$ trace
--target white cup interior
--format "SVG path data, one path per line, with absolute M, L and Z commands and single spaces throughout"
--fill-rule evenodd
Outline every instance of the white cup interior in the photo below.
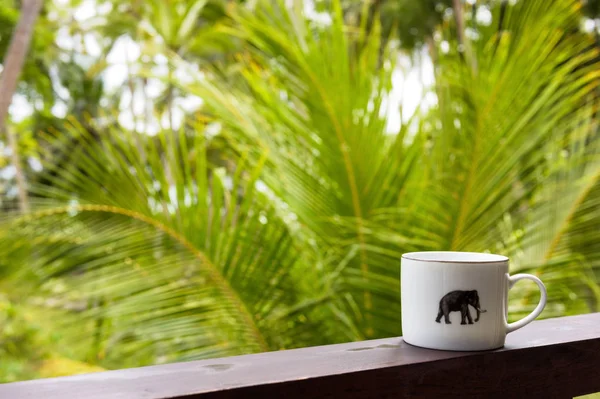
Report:
M 484 263 L 505 262 L 509 260 L 506 256 L 486 253 L 466 252 L 442 251 L 428 251 L 424 252 L 415 252 L 403 254 L 402 258 L 419 261 L 440 262 L 471 263 Z

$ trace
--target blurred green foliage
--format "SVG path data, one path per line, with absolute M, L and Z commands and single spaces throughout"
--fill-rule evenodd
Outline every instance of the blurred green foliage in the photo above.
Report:
M 40 327 L 31 319 L 31 315 L 22 307 L 10 302 L 6 296 L 2 295 L 0 299 L 0 341 L 0 358 L 2 358 L 2 362 L 0 362 L 0 382 L 10 382 L 28 379 L 38 378 L 38 365 L 45 355 L 46 349 L 40 339 Z
M 452 1 L 323 1 L 311 2 L 190 0 L 98 1 L 93 10 L 82 0 L 66 4 L 45 3 L 18 91 L 29 108 L 14 110 L 9 127 L 17 133 L 29 185 L 30 213 L 19 214 L 9 148 L 0 140 L 0 378 L 1 382 L 381 337 L 401 334 L 398 259 L 403 252 L 418 250 L 464 250 L 499 252 L 510 256 L 512 272 L 536 273 L 548 285 L 549 299 L 544 318 L 599 310 L 600 299 L 600 138 L 597 131 L 598 53 L 594 35 L 579 30 L 584 17 L 595 15 L 594 2 L 532 0 L 527 2 L 469 1 L 454 10 Z M 418 71 L 425 53 L 430 55 L 434 83 L 398 101 L 398 80 L 407 62 Z M 17 1 L 0 0 L 0 59 L 4 58 L 12 30 L 18 20 Z M 531 311 L 538 299 L 535 287 L 520 284 L 511 291 L 510 318 L 518 318 Z M 459 47 L 454 16 L 463 12 L 467 42 Z M 410 99 L 421 104 L 410 118 L 405 111 Z M 402 113 L 397 127 L 390 128 L 389 118 Z M 479 22 L 478 12 L 490 18 Z

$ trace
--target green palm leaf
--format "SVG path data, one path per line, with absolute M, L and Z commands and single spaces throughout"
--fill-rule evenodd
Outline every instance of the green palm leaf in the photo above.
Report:
M 288 339 L 295 329 L 315 324 L 302 311 L 286 315 L 286 310 L 301 300 L 303 284 L 312 275 L 301 271 L 305 266 L 293 244 L 289 230 L 267 196 L 256 190 L 255 182 L 260 170 L 239 160 L 234 176 L 207 163 L 205 142 L 201 134 L 194 135 L 162 133 L 145 144 L 148 165 L 140 162 L 132 137 L 114 132 L 96 140 L 74 124 L 70 137 L 50 138 L 48 146 L 69 159 L 61 167 L 47 165 L 45 183 L 30 188 L 38 199 L 32 214 L 16 215 L 4 220 L 1 238 L 4 263 L 29 265 L 17 274 L 21 280 L 33 277 L 52 288 L 60 283 L 67 287 L 64 295 L 50 290 L 43 301 L 63 310 L 71 309 L 78 313 L 81 328 L 66 328 L 68 336 L 88 344 L 94 339 L 98 357 L 105 357 L 108 366 L 120 359 L 110 359 L 110 353 L 131 355 L 133 364 L 149 362 L 232 355 L 302 345 L 302 341 Z
M 549 2 L 527 1 L 508 7 L 503 32 L 481 28 L 480 39 L 472 45 L 476 63 L 467 62 L 454 50 L 441 58 L 437 84 L 438 106 L 426 116 L 437 130 L 421 128 L 409 135 L 407 126 L 397 135 L 386 135 L 382 104 L 389 91 L 395 51 L 385 48 L 383 63 L 378 63 L 380 44 L 377 25 L 367 38 L 363 27 L 345 26 L 338 2 L 332 2 L 332 23 L 324 27 L 289 11 L 281 5 L 265 5 L 251 15 L 241 12 L 232 15 L 237 24 L 227 31 L 245 41 L 248 52 L 239 75 L 222 80 L 217 74 L 209 84 L 204 78 L 187 89 L 203 98 L 210 113 L 222 124 L 232 141 L 255 157 L 269 151 L 262 179 L 289 207 L 321 250 L 333 251 L 340 261 L 352 247 L 359 251 L 336 280 L 337 306 L 352 319 L 358 337 L 399 334 L 398 257 L 403 252 L 416 249 L 506 251 L 512 234 L 505 234 L 507 218 L 512 220 L 512 232 L 525 228 L 529 219 L 519 211 L 546 186 L 542 177 L 550 166 L 545 156 L 548 150 L 570 141 L 576 129 L 590 130 L 592 123 L 582 110 L 593 106 L 588 100 L 598 85 L 595 49 L 591 51 L 588 38 L 575 32 L 579 14 L 577 1 Z

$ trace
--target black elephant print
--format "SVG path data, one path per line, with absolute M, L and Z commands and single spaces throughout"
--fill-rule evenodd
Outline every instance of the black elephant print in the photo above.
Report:
M 447 293 L 439 302 L 439 310 L 436 320 L 439 324 L 443 315 L 446 324 L 451 324 L 449 316 L 450 312 L 459 311 L 461 312 L 461 324 L 463 325 L 467 324 L 465 320 L 468 320 L 468 324 L 473 324 L 473 320 L 470 313 L 469 305 L 475 309 L 477 313 L 475 320 L 476 323 L 480 318 L 480 313 L 484 313 L 487 311 L 481 309 L 478 293 L 476 290 L 465 291 L 458 290 Z

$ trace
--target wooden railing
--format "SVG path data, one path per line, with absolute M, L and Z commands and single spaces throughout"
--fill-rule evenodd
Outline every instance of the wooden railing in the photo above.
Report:
M 509 335 L 504 349 L 485 352 L 452 352 L 428 350 L 407 345 L 401 338 L 393 338 L 190 362 L 104 372 L 60 378 L 20 382 L 0 385 L 0 399 L 126 398 L 131 399 L 201 398 L 400 398 L 566 398 L 600 391 L 600 313 L 538 321 Z

